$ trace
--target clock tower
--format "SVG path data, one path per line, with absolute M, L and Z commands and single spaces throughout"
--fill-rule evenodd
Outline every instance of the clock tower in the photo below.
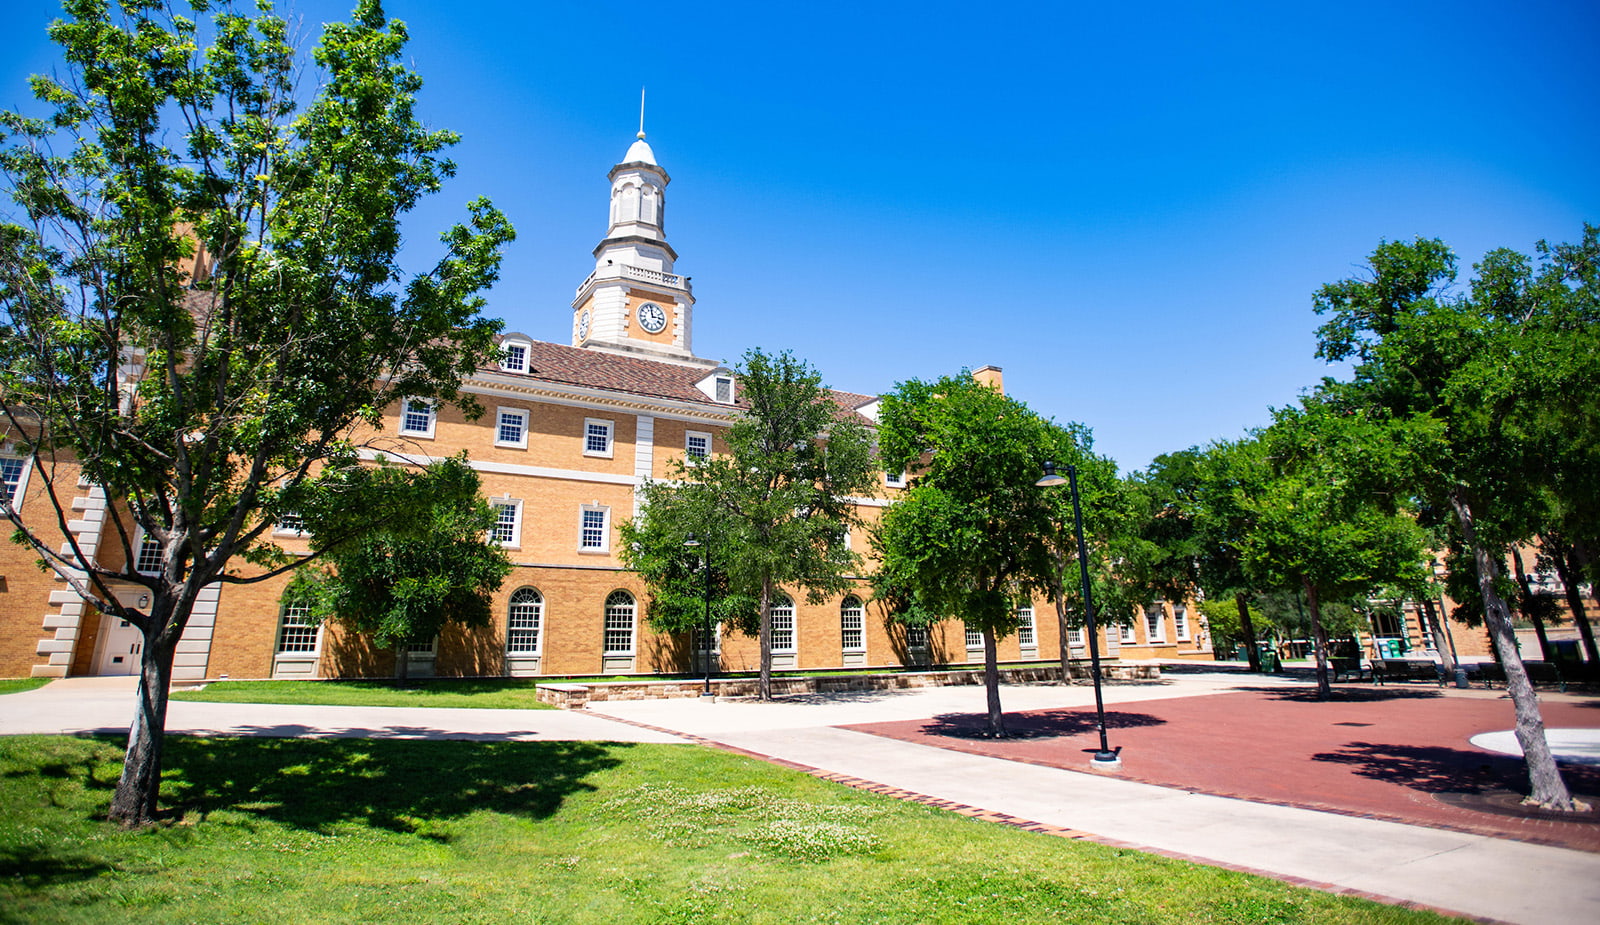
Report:
M 573 304 L 572 345 L 601 351 L 695 365 L 715 365 L 695 357 L 692 351 L 692 313 L 694 301 L 689 278 L 674 273 L 675 252 L 664 236 L 664 191 L 671 179 L 658 164 L 642 128 L 621 162 L 610 170 L 611 191 L 608 233 L 595 249 L 596 267 L 578 288 Z

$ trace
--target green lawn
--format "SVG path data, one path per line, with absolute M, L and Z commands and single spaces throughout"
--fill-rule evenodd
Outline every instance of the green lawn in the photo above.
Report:
M 849 789 L 757 761 L 699 747 L 584 743 L 485 743 L 379 740 L 203 739 L 169 737 L 163 803 L 174 810 L 168 824 L 128 833 L 100 821 L 119 769 L 120 748 L 108 738 L 22 737 L 0 739 L 0 918 L 8 922 L 159 922 L 740 923 L 1299 923 L 1438 922 L 1438 917 L 1124 850 L 1033 834 Z
M 535 681 L 530 679 L 431 679 L 401 682 L 397 680 L 330 681 L 285 681 L 279 680 L 211 682 L 198 691 L 173 690 L 172 699 L 211 702 L 297 704 L 352 706 L 393 706 L 496 709 L 554 709 L 536 700 Z
M 20 678 L 16 679 L 0 679 L 0 695 L 23 692 L 33 690 L 45 685 L 52 679 L 46 678 Z

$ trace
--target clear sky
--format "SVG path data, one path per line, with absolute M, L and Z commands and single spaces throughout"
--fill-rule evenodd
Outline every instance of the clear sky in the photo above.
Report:
M 1082 421 L 1124 469 L 1143 468 L 1156 454 L 1243 433 L 1331 370 L 1314 359 L 1314 288 L 1352 274 L 1381 239 L 1444 238 L 1470 267 L 1488 248 L 1577 239 L 1584 221 L 1600 222 L 1600 4 L 1593 0 L 1289 3 L 628 3 L 388 1 L 387 13 L 410 24 L 424 120 L 462 133 L 458 176 L 410 224 L 420 252 L 472 196 L 489 195 L 519 230 L 488 308 L 513 330 L 566 343 L 573 295 L 605 230 L 609 171 L 634 139 L 640 86 L 648 87 L 647 137 L 670 177 L 666 230 L 697 295 L 695 352 L 734 362 L 747 347 L 794 350 L 837 388 L 867 393 L 988 363 L 1004 368 L 1007 391 L 1054 419 Z M 0 2 L 0 107 L 29 106 L 24 77 L 56 65 L 43 29 L 57 9 L 49 0 Z M 300 0 L 294 5 L 312 36 L 354 4 Z

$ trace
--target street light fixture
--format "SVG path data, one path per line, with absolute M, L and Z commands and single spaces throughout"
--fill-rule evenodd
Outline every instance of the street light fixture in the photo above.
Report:
M 1121 766 L 1119 753 L 1109 748 L 1101 683 L 1101 674 L 1097 627 L 1092 598 L 1075 465 L 1068 465 L 1066 479 L 1059 475 L 1053 462 L 1045 462 L 1044 474 L 1035 484 L 1040 487 L 1058 487 L 1064 483 L 1070 486 L 1085 616 L 1085 630 L 1088 636 L 1091 664 L 1091 676 L 1094 691 L 1099 739 L 1099 749 L 1091 760 L 1091 767 L 1103 770 L 1118 770 Z
M 692 531 L 687 537 L 683 545 L 689 548 L 699 548 L 703 546 L 704 600 L 704 616 L 703 641 L 705 649 L 705 675 L 702 697 L 713 697 L 711 688 L 712 666 L 714 649 L 713 644 L 713 626 L 711 620 L 711 572 L 709 556 L 709 545 L 703 544 Z

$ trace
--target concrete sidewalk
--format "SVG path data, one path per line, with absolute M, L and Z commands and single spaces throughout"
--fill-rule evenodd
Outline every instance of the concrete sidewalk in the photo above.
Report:
M 297 737 L 444 739 L 479 741 L 616 741 L 682 744 L 681 737 L 624 724 L 580 712 L 555 710 L 403 708 L 211 703 L 171 700 L 168 708 L 167 731 L 174 734 Z M 136 677 L 60 679 L 33 691 L 0 697 L 0 735 L 80 733 L 126 733 L 135 709 Z
M 888 739 L 832 726 L 983 711 L 982 688 L 942 688 L 927 691 L 826 695 L 773 704 L 684 700 L 597 703 L 590 710 L 660 729 L 668 729 L 768 757 L 941 800 L 1084 833 L 1098 840 L 1268 875 L 1328 890 L 1356 893 L 1499 921 L 1544 925 L 1600 921 L 1600 855 L 1469 834 L 1191 793 L 1094 774 L 1043 767 Z M 1296 684 L 1253 677 L 1192 676 L 1152 685 L 1108 685 L 1107 704 L 1232 691 L 1243 685 Z M 1002 698 L 1007 712 L 1093 705 L 1089 687 L 1039 687 L 1005 688 Z

